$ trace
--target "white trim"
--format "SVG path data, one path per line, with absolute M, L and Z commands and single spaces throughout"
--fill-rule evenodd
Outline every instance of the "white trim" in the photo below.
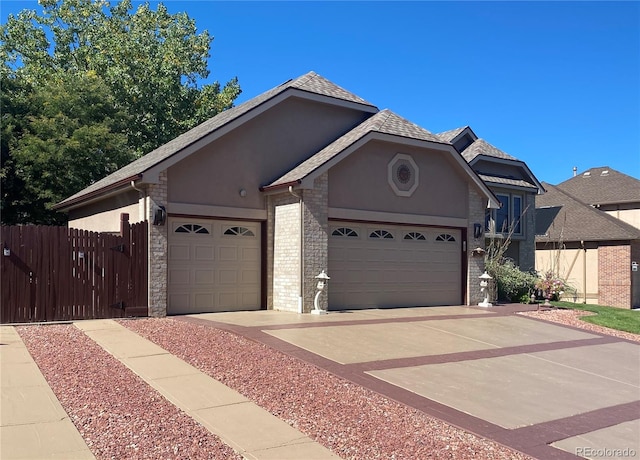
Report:
M 391 213 L 387 212 L 383 212 L 329 207 L 328 214 L 329 219 L 349 221 L 353 220 L 404 224 L 425 225 L 441 227 L 467 228 L 468 224 L 468 219 L 464 218 L 459 218 L 436 216 Z
M 168 202 L 166 206 L 169 214 L 180 214 L 198 216 L 205 218 L 212 217 L 218 217 L 238 219 L 261 220 L 266 220 L 268 211 L 259 209 L 216 206 L 181 203 L 172 202 Z

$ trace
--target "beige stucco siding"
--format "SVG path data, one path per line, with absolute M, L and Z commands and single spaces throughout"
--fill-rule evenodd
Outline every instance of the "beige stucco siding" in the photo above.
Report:
M 608 214 L 614 217 L 635 227 L 640 229 L 640 209 L 607 209 L 604 207 L 599 208 L 604 211 Z M 617 205 L 614 207 L 622 208 L 622 205 Z M 637 206 L 640 206 L 638 203 Z
M 553 270 L 568 282 L 568 284 L 576 290 L 575 296 L 567 292 L 563 297 L 564 300 L 580 302 L 595 304 L 599 301 L 598 283 L 599 277 L 598 272 L 599 264 L 597 247 L 588 248 L 585 250 L 580 248 L 570 249 L 537 249 L 535 253 L 536 257 L 536 267 L 539 273 L 543 273 L 549 270 Z M 585 295 L 585 280 L 586 282 L 586 298 Z
M 445 153 L 439 151 L 398 145 L 381 141 L 371 141 L 329 170 L 329 206 L 333 208 L 342 208 L 394 213 L 467 218 L 468 208 L 468 187 L 464 176 L 448 158 Z M 388 165 L 398 153 L 410 155 L 419 168 L 419 185 L 410 197 L 398 196 L 389 185 L 388 176 Z
M 169 168 L 169 181 L 168 200 L 172 202 L 259 209 L 265 209 L 265 200 L 259 189 L 285 174 L 295 165 L 316 153 L 325 146 L 363 121 L 367 117 L 362 112 L 335 106 L 291 98 L 242 125 L 242 129 L 234 130 L 208 145 L 200 151 Z M 240 196 L 240 189 L 246 190 L 246 197 Z
M 133 223 L 143 221 L 142 200 L 139 199 L 139 192 L 133 190 L 128 192 L 122 193 L 90 204 L 81 208 L 71 210 L 69 213 L 69 227 L 98 232 L 120 232 L 120 213 L 129 213 L 129 222 Z

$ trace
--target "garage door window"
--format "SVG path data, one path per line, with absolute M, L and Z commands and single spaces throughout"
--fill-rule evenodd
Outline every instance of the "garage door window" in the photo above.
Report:
M 243 227 L 229 227 L 224 231 L 224 235 L 233 236 L 252 237 L 256 236 L 255 235 L 252 231 L 247 228 Z
M 371 232 L 369 236 L 369 238 L 392 239 L 395 237 L 391 234 L 391 233 L 385 230 L 376 230 L 372 232 Z
M 175 229 L 175 233 L 199 234 L 208 234 L 210 233 L 208 229 L 200 225 L 196 224 L 184 224 L 179 226 Z
M 350 228 L 344 227 L 343 227 L 335 229 L 332 233 L 332 236 L 343 237 L 358 237 L 358 233 L 352 229 Z
M 436 237 L 436 241 L 441 242 L 455 242 L 456 240 L 454 236 L 450 234 L 441 234 Z
M 425 235 L 419 232 L 410 232 L 405 234 L 404 239 L 404 240 L 425 241 L 426 241 L 426 239 Z

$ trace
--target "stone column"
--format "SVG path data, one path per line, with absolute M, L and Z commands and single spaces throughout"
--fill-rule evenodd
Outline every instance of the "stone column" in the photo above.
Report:
M 477 254 L 472 251 L 476 248 L 486 249 L 485 245 L 484 228 L 486 206 L 487 202 L 473 186 L 469 185 L 469 196 L 468 200 L 469 206 L 467 236 L 467 284 L 466 288 L 468 305 L 476 305 L 483 300 L 481 294 L 479 285 L 480 281 L 479 276 L 483 274 L 485 266 L 484 259 L 484 254 Z M 480 238 L 474 238 L 474 223 L 480 223 L 482 231 Z M 496 299 L 489 299 L 492 301 Z
M 148 276 L 149 316 L 156 317 L 162 317 L 167 315 L 167 294 L 168 284 L 167 280 L 168 250 L 168 222 L 161 226 L 153 225 L 153 218 L 155 210 L 160 206 L 166 206 L 167 200 L 167 175 L 165 170 L 159 174 L 159 182 L 156 184 L 149 184 L 147 188 L 148 193 L 147 214 L 146 218 L 149 222 L 149 259 Z

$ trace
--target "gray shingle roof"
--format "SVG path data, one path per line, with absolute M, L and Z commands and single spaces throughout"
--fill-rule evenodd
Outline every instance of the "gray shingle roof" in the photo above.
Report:
M 59 203 L 56 207 L 63 207 L 68 203 L 143 173 L 164 160 L 224 126 L 290 88 L 294 88 L 303 91 L 376 108 L 371 103 L 349 92 L 314 72 L 310 72 L 295 79 L 290 80 L 255 97 L 237 106 L 224 111 L 122 168 Z
M 463 131 L 467 128 L 468 128 L 468 126 L 464 126 L 462 127 L 461 127 L 450 130 L 443 132 L 437 134 L 437 136 L 444 140 L 448 142 L 450 142 Z
M 557 185 L 559 189 L 576 197 L 587 204 L 596 205 L 612 204 L 619 203 L 640 202 L 640 180 L 634 178 L 605 166 L 590 169 Z
M 531 188 L 537 190 L 537 186 L 531 183 L 524 180 L 518 179 L 513 179 L 496 176 L 489 175 L 478 173 L 478 176 L 485 182 L 504 185 L 510 185 L 514 186 Z
M 419 140 L 434 142 L 442 144 L 450 144 L 437 136 L 415 124 L 401 117 L 387 109 L 377 113 L 344 135 L 333 142 L 311 157 L 275 181 L 263 187 L 270 188 L 292 183 L 303 179 L 324 164 L 342 152 L 370 132 L 375 132 Z
M 582 202 L 559 188 L 549 184 L 543 183 L 547 193 L 536 196 L 536 242 L 583 241 L 632 240 L 640 239 L 640 230 Z
M 482 139 L 477 139 L 461 153 L 467 162 L 470 162 L 479 155 L 483 155 L 501 159 L 520 161 L 514 157 L 500 150 Z

